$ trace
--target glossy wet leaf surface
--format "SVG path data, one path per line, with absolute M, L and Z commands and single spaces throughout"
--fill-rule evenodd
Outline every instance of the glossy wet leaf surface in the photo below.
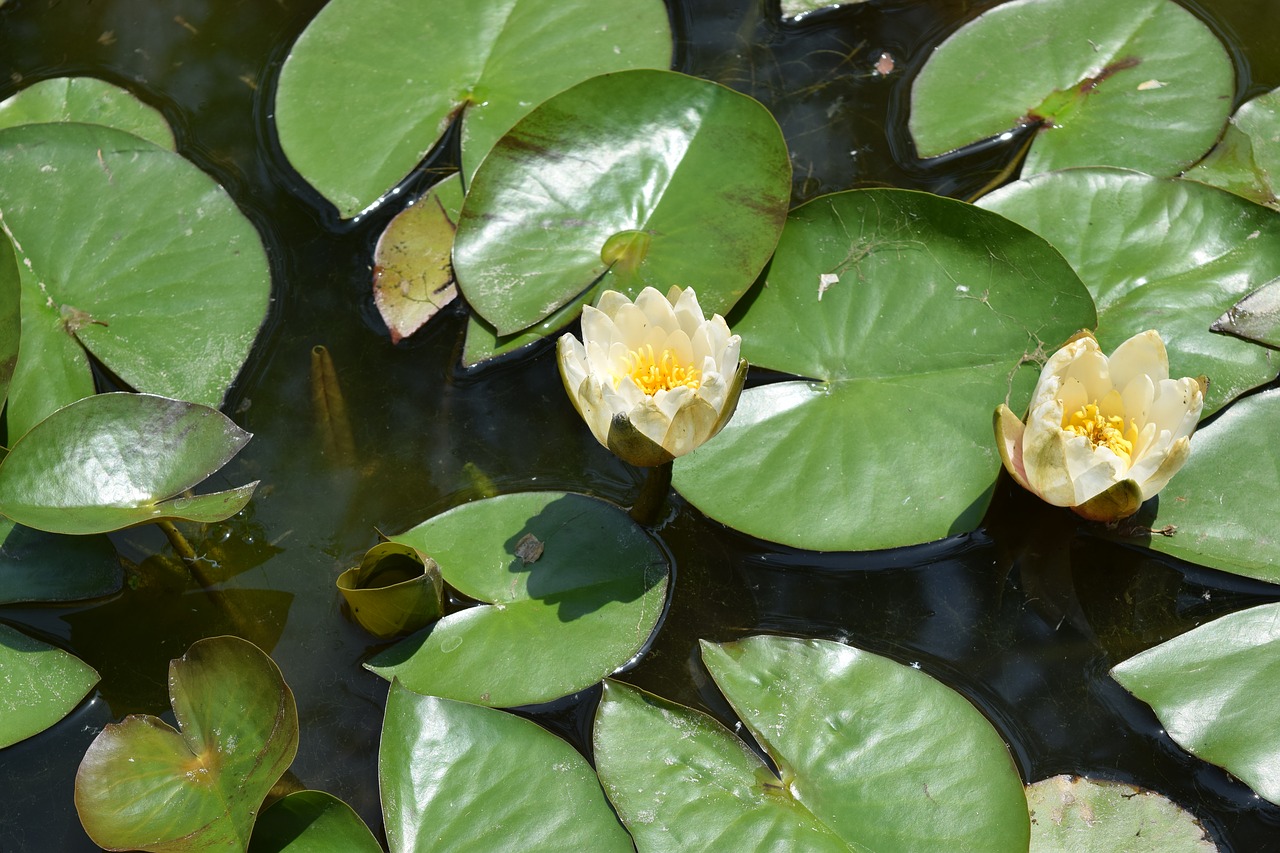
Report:
M 10 381 L 15 368 L 19 352 L 21 325 L 20 311 L 21 299 L 20 275 L 12 245 L 8 240 L 0 239 L 0 403 L 7 397 Z
M 1107 353 L 1132 335 L 1151 328 L 1160 332 L 1167 345 L 1172 377 L 1208 375 L 1210 382 L 1203 413 L 1208 416 L 1238 395 L 1275 377 L 1280 366 L 1271 350 L 1209 328 L 1240 299 L 1280 274 L 1280 218 L 1269 210 L 1222 191 L 1194 182 L 1161 179 L 1129 171 L 1102 169 L 1078 169 L 1046 174 L 1011 184 L 980 200 L 979 205 L 1015 220 L 1046 238 L 1071 262 L 1093 296 L 1098 308 L 1097 339 Z
M 634 299 L 644 287 L 694 286 L 706 313 L 725 313 L 754 281 L 771 253 L 787 213 L 791 177 L 785 142 L 775 121 L 758 102 L 717 84 L 672 72 L 639 70 L 596 77 L 556 96 L 529 114 L 498 143 L 474 176 L 463 208 L 454 249 L 454 266 L 460 288 L 473 308 L 503 337 L 529 328 L 571 301 L 612 288 Z
M 666 68 L 671 61 L 672 43 L 666 7 L 657 0 L 454 0 L 424 4 L 411 0 L 337 0 L 326 5 L 295 43 L 282 71 L 275 107 L 281 145 L 294 168 L 347 218 L 365 209 L 408 174 L 437 143 L 454 115 L 463 112 L 462 151 L 465 173 L 471 174 L 497 139 L 521 117 L 554 94 L 594 75 L 634 67 Z
M 1280 91 L 1274 90 L 1247 101 L 1233 114 L 1223 137 L 1203 161 L 1197 164 L 1186 173 L 1187 178 L 1216 186 L 1273 208 L 1280 207 L 1276 192 L 1280 173 Z
M 123 577 L 119 557 L 112 542 L 106 536 L 59 536 L 18 525 L 7 519 L 0 518 L 0 594 L 0 603 L 71 601 L 101 597 L 120 590 Z
M 1123 783 L 1060 775 L 1027 786 L 1028 805 L 1031 816 L 1031 853 L 1112 853 L 1123 850 L 1127 853 L 1212 853 L 1218 849 L 1194 816 L 1158 793 Z
M 1033 377 L 1019 370 L 1020 361 L 1053 348 L 1094 321 L 1093 305 L 1077 277 L 1050 246 L 1029 232 L 971 206 L 925 194 L 891 190 L 868 190 L 829 195 L 794 210 L 762 289 L 733 329 L 743 337 L 742 354 L 755 365 L 808 378 L 746 389 L 733 418 L 720 435 L 675 464 L 674 486 L 710 517 L 762 539 L 815 550 L 866 550 L 918 543 L 973 529 L 983 516 L 1000 464 L 991 431 L 991 411 L 1012 392 L 1014 405 L 1024 405 Z
M 437 697 L 419 695 L 393 681 L 388 699 L 379 752 L 379 781 L 388 839 L 392 851 L 427 850 L 632 851 L 631 840 L 611 810 L 591 767 L 575 749 L 535 723 L 501 711 Z
M 5 624 L 0 623 L 0 750 L 47 729 L 67 715 L 98 684 L 99 676 L 94 669 L 68 652 L 35 639 Z
M 598 770 L 613 803 L 642 850 L 732 849 L 881 850 L 914 849 L 1025 850 L 1029 831 L 1023 787 L 1000 735 L 963 697 L 918 670 L 860 650 L 829 641 L 759 636 L 721 645 L 702 642 L 703 658 L 717 685 L 782 774 L 779 778 L 737 738 L 706 716 L 616 683 L 607 682 L 594 733 Z
M 1181 747 L 1204 760 L 1219 765 L 1252 788 L 1260 796 L 1272 802 L 1280 802 L 1280 766 L 1275 759 L 1280 750 L 1280 737 L 1270 722 L 1280 698 L 1280 604 L 1272 603 L 1246 609 L 1211 621 L 1114 666 L 1110 675 L 1153 709 L 1168 736 Z
M 661 614 L 670 576 L 666 558 L 651 537 L 620 509 L 595 498 L 558 492 L 512 493 L 459 506 L 390 539 L 434 558 L 448 586 L 481 604 L 451 614 L 424 631 L 375 656 L 366 666 L 386 679 L 399 678 L 410 690 L 502 708 L 549 701 L 588 687 L 619 668 L 645 645 Z M 538 561 L 526 563 L 516 554 L 520 540 L 531 532 L 544 545 Z M 497 655 L 494 650 L 519 648 L 519 655 Z
M 1234 72 L 1225 48 L 1207 26 L 1172 0 L 1017 0 L 1000 5 L 967 24 L 936 48 L 912 86 L 910 131 L 920 156 L 932 157 L 1042 121 L 1023 165 L 1023 176 L 1073 166 L 1110 165 L 1170 176 L 1181 173 L 1212 147 L 1226 120 L 1234 87 Z
M 154 716 L 132 715 L 105 728 L 91 744 L 82 761 L 75 782 L 76 807 L 87 832 L 101 846 L 112 849 L 166 850 L 189 849 L 245 849 L 262 799 L 291 763 L 298 747 L 298 716 L 293 696 L 273 661 L 249 641 L 227 636 L 200 640 L 169 665 L 169 688 L 177 730 Z
M 202 405 L 142 394 L 112 393 L 89 397 L 62 408 L 24 435 L 0 464 L 0 513 L 23 525 L 50 532 L 77 534 L 100 533 L 163 518 L 218 521 L 237 513 L 249 501 L 257 482 L 225 491 L 192 496 L 182 494 L 221 468 L 251 437 L 218 411 Z
M 373 835 L 350 806 L 329 794 L 319 791 L 306 790 L 292 793 L 278 800 L 260 814 L 253 827 L 253 835 L 248 847 L 248 853 L 379 853 L 382 849 Z
M 143 102 L 126 90 L 100 79 L 89 77 L 59 77 L 40 81 L 27 87 L 0 103 L 0 129 L 25 124 L 59 122 L 76 122 L 103 125 L 131 133 L 170 150 L 176 149 L 173 133 L 161 112 Z
M 0 210 L 17 247 L 22 278 L 23 348 L 10 390 L 8 421 L 11 442 L 50 412 L 92 392 L 92 377 L 84 350 L 90 352 L 131 388 L 217 406 L 239 371 L 265 316 L 270 288 L 269 268 L 258 233 L 222 188 L 184 158 L 120 130 L 80 124 L 25 125 L 0 131 Z
M 1275 425 L 1280 422 L 1280 391 L 1270 390 L 1236 402 L 1224 414 L 1192 436 L 1190 459 L 1158 497 L 1139 512 L 1130 524 L 1108 534 L 1204 566 L 1280 584 L 1280 539 L 1276 533 L 1275 508 L 1280 505 L 1280 472 L 1272 462 L 1275 455 Z M 1147 531 L 1169 531 L 1171 536 Z
M 463 196 L 460 176 L 455 174 L 433 186 L 422 198 L 393 218 L 379 239 L 374 254 L 374 301 L 390 333 L 392 344 L 411 335 L 457 296 L 450 258 L 458 216 Z

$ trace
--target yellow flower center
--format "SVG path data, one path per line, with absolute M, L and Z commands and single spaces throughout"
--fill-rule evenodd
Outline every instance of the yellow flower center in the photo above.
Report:
M 1066 418 L 1063 426 L 1065 430 L 1085 437 L 1094 448 L 1106 446 L 1129 465 L 1133 448 L 1133 441 L 1126 438 L 1123 419 L 1119 416 L 1104 417 L 1095 403 L 1086 405 Z
M 677 387 L 688 387 L 694 389 L 700 387 L 701 380 L 700 371 L 693 367 L 679 364 L 671 350 L 665 349 L 656 358 L 652 345 L 647 345 L 637 350 L 629 351 L 626 357 L 626 367 L 623 375 L 629 375 L 643 392 L 651 396 L 660 390 L 671 390 Z M 622 375 L 617 375 L 615 379 L 615 388 L 621 381 Z

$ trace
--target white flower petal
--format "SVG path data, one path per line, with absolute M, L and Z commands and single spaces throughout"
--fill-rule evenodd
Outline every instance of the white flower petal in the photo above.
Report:
M 1121 396 L 1123 401 L 1124 418 L 1135 423 L 1140 427 L 1148 422 L 1150 418 L 1151 405 L 1154 399 L 1155 387 L 1152 378 L 1144 374 L 1139 374 L 1122 386 Z
M 1077 379 L 1084 385 L 1086 396 L 1091 400 L 1097 400 L 1105 396 L 1112 387 L 1109 376 L 1108 361 L 1094 343 L 1093 347 L 1086 347 L 1078 359 L 1072 362 L 1063 374 L 1064 379 Z
M 612 318 L 607 314 L 588 305 L 583 307 L 581 318 L 581 325 L 584 342 L 599 342 L 607 345 L 618 337 L 618 331 Z
M 617 291 L 611 290 L 606 290 L 602 292 L 597 300 L 596 308 L 610 317 L 614 317 L 619 309 L 622 305 L 631 304 L 631 301 L 623 294 Z
M 1074 495 L 1071 506 L 1079 505 L 1101 493 L 1123 479 L 1127 465 L 1107 447 L 1093 447 L 1085 436 L 1071 435 L 1064 443 L 1064 457 L 1069 477 L 1073 485 Z
M 1158 332 L 1150 330 L 1133 336 L 1118 346 L 1109 358 L 1110 376 L 1115 387 L 1124 388 L 1137 376 L 1146 375 L 1154 382 L 1169 378 L 1168 358 L 1165 345 Z
M 618 336 L 614 340 L 622 343 L 629 349 L 633 350 L 638 349 L 645 339 L 648 331 L 649 325 L 646 315 L 638 308 L 631 303 L 619 307 L 614 316 L 614 322 L 618 330 Z
M 670 424 L 670 418 L 658 407 L 653 398 L 646 396 L 626 414 L 636 429 L 657 444 L 661 445 L 665 437 Z
M 646 287 L 641 291 L 636 300 L 635 304 L 644 314 L 651 325 L 659 327 L 669 333 L 681 328 L 671 304 L 666 297 L 654 288 Z

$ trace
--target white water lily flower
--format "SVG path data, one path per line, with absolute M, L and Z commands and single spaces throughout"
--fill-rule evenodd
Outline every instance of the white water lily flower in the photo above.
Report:
M 1190 454 L 1190 440 L 1203 408 L 1203 388 L 1196 378 L 1170 379 L 1167 352 L 1159 333 L 1147 330 L 1123 342 L 1108 359 L 1091 334 L 1084 333 L 1061 348 L 1046 363 L 1033 393 L 1025 426 L 1004 404 L 996 409 L 995 430 L 1003 463 L 1016 481 L 1052 505 L 1068 507 L 1088 519 L 1112 522 L 1135 513 L 1144 501 L 1157 493 L 1183 465 Z
M 739 358 L 741 338 L 731 334 L 721 315 L 705 319 L 693 288 L 672 288 L 667 297 L 647 286 L 633 302 L 617 291 L 604 291 L 596 307 L 584 306 L 581 322 L 583 342 L 568 333 L 559 338 L 557 350 L 561 375 L 572 402 L 599 441 L 625 461 L 638 466 L 657 466 L 690 452 L 718 433 L 734 412 L 745 378 L 747 362 Z

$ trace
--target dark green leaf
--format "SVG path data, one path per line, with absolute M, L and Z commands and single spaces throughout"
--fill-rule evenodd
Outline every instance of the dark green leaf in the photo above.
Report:
M 1212 147 L 1228 116 L 1235 77 L 1229 56 L 1212 31 L 1193 14 L 1170 0 L 1017 0 L 996 6 L 955 33 L 934 52 L 912 86 L 910 129 L 920 156 L 932 157 L 1032 124 L 1041 123 L 1023 166 L 1024 176 L 1071 166 L 1112 165 L 1168 176 L 1179 174 Z
M 549 701 L 582 690 L 618 669 L 642 649 L 662 614 L 669 576 L 668 560 L 648 534 L 617 507 L 591 497 L 555 492 L 509 494 L 457 507 L 391 539 L 434 558 L 446 582 L 465 596 L 486 603 L 447 616 L 424 633 L 409 638 L 372 659 L 366 666 L 386 679 L 399 678 L 410 690 L 498 707 L 508 707 Z M 516 554 L 520 540 L 531 532 L 544 546 L 539 560 L 527 563 Z M 518 656 L 498 652 L 519 648 Z
M 522 120 L 494 148 L 475 175 L 462 210 L 454 250 L 455 274 L 468 303 L 503 336 L 526 330 L 581 295 L 613 288 L 634 299 L 647 284 L 665 294 L 673 285 L 694 287 L 706 312 L 725 314 L 756 278 L 771 253 L 785 219 L 790 189 L 790 169 L 785 142 L 775 121 L 760 103 L 715 83 L 665 71 L 637 70 L 595 77 L 545 102 Z
M 708 516 L 760 538 L 814 550 L 878 549 L 923 542 L 974 529 L 982 517 L 1000 466 L 991 427 L 991 410 L 1012 393 L 1016 405 L 1023 405 L 1035 376 L 1019 366 L 1094 323 L 1093 303 L 1077 277 L 1054 249 L 1028 231 L 972 206 L 926 194 L 896 190 L 862 190 L 825 196 L 792 211 L 763 288 L 733 329 L 743 337 L 742 355 L 754 364 L 822 381 L 786 382 L 745 390 L 736 414 L 718 437 L 675 463 L 676 488 Z
M 298 745 L 298 721 L 294 698 L 274 662 L 254 645 L 240 638 L 225 636 L 198 641 L 169 666 L 170 693 L 178 731 L 153 716 L 127 716 L 122 723 L 108 725 L 89 746 L 76 777 L 75 800 L 82 824 L 95 843 L 110 849 L 173 851 L 203 849 L 245 850 L 257 812 L 268 791 L 293 760 Z
M 0 405 L 7 397 L 10 383 L 18 359 L 21 329 L 20 307 L 22 299 L 19 269 L 11 242 L 0 232 Z
M 292 793 L 282 798 L 263 811 L 254 825 L 248 853 L 381 853 L 381 848 L 373 835 L 350 806 L 329 794 L 318 791 L 306 790 Z
M 123 572 L 114 546 L 106 536 L 63 536 L 51 534 L 18 525 L 7 519 L 0 520 L 0 603 L 71 601 L 101 597 L 121 589 Z
M 0 464 L 0 513 L 21 524 L 48 532 L 82 534 L 103 532 L 163 518 L 217 521 L 237 513 L 251 497 L 255 482 L 229 491 L 190 497 L 181 494 L 220 469 L 252 437 L 220 413 L 205 406 L 143 394 L 112 393 L 87 397 L 59 410 L 24 435 Z

